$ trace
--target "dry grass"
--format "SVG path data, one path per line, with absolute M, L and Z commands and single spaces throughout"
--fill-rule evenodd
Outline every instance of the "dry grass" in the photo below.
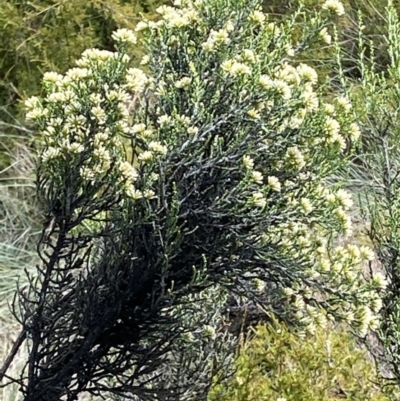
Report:
M 18 284 L 23 287 L 26 282 L 24 270 L 34 272 L 38 259 L 36 252 L 36 245 L 40 229 L 37 205 L 35 199 L 34 170 L 34 163 L 28 148 L 21 143 L 16 143 L 9 155 L 11 162 L 9 166 L 0 172 L 0 363 L 4 361 L 11 347 L 15 336 L 19 329 L 18 325 L 13 318 L 9 307 Z M 18 399 L 18 387 L 13 385 L 0 390 L 0 401 L 13 401 Z M 8 373 L 12 376 L 18 372 L 25 357 L 26 351 L 22 349 L 15 361 L 11 366 Z

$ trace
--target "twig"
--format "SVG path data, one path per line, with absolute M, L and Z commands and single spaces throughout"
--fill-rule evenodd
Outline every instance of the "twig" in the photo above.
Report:
M 12 348 L 7 358 L 4 363 L 3 367 L 0 371 L 0 380 L 2 381 L 8 369 L 15 357 L 17 353 L 24 341 L 26 336 L 26 330 L 22 329 L 19 335 L 16 340 L 15 340 Z

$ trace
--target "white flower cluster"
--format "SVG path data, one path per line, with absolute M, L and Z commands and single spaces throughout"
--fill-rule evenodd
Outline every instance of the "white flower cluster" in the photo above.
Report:
M 63 75 L 52 72 L 46 73 L 43 78 L 43 85 L 47 96 L 42 100 L 34 96 L 26 101 L 27 117 L 38 125 L 44 141 L 44 146 L 41 156 L 42 163 L 46 163 L 48 172 L 55 177 L 63 173 L 66 167 L 70 169 L 77 168 L 83 185 L 100 186 L 103 179 L 109 179 L 115 187 L 115 192 L 122 191 L 131 199 L 152 198 L 156 195 L 151 188 L 151 182 L 158 178 L 151 172 L 147 181 L 142 178 L 140 184 L 141 190 L 136 185 L 143 169 L 149 170 L 151 163 L 168 153 L 166 146 L 153 138 L 153 128 L 140 123 L 132 126 L 128 107 L 131 97 L 128 91 L 142 92 L 150 81 L 145 73 L 137 68 L 127 68 L 129 57 L 124 53 L 116 53 L 95 49 L 89 49 L 84 52 L 76 67 L 69 70 Z M 134 167 L 131 163 L 127 162 L 121 138 L 127 135 L 140 135 L 144 142 L 146 148 L 137 151 L 138 166 Z M 136 43 L 136 37 L 131 31 L 124 29 L 115 32 L 112 37 L 119 43 Z M 109 85 L 108 73 L 119 70 L 121 84 Z
M 222 70 L 228 73 L 229 75 L 234 76 L 243 75 L 247 75 L 251 74 L 251 68 L 247 65 L 244 63 L 233 60 L 225 60 L 221 65 Z
M 281 245 L 288 253 L 299 252 L 304 257 L 312 257 L 314 261 L 314 266 L 303 274 L 308 275 L 308 279 L 293 285 L 289 288 L 284 288 L 283 293 L 290 299 L 298 321 L 304 325 L 306 331 L 313 335 L 317 326 L 325 327 L 328 321 L 334 318 L 326 312 L 312 305 L 311 300 L 315 298 L 317 285 L 305 285 L 305 282 L 322 282 L 330 285 L 333 292 L 338 287 L 345 293 L 349 294 L 356 288 L 362 286 L 362 268 L 364 261 L 372 260 L 374 256 L 372 250 L 364 246 L 349 245 L 346 247 L 338 246 L 334 248 L 328 248 L 326 243 L 321 243 L 319 247 L 314 251 L 316 235 L 323 239 L 323 233 L 310 232 L 307 226 L 299 224 L 289 223 L 275 229 L 276 241 L 280 241 Z M 377 274 L 366 289 L 359 294 L 357 301 L 343 299 L 342 303 L 337 305 L 335 309 L 335 318 L 343 320 L 354 327 L 360 335 L 365 335 L 368 330 L 376 330 L 379 324 L 377 314 L 382 306 L 382 302 L 375 290 L 386 287 L 386 279 L 381 275 Z
M 211 53 L 217 51 L 219 46 L 223 44 L 228 45 L 231 40 L 228 35 L 234 30 L 233 24 L 228 21 L 224 28 L 217 31 L 213 30 L 212 29 L 206 42 L 202 43 L 202 48 L 207 52 Z
M 146 85 L 150 83 L 150 79 L 147 76 L 141 69 L 137 68 L 131 68 L 127 70 L 126 79 L 126 86 L 130 91 L 139 93 L 143 92 L 146 87 Z
M 252 14 L 251 12 L 250 18 L 252 21 L 258 24 L 262 25 L 266 19 L 266 15 L 261 11 L 259 10 L 255 10 Z
M 345 12 L 344 7 L 341 1 L 337 0 L 326 0 L 324 4 L 322 5 L 322 9 L 328 10 L 335 13 L 339 16 L 343 15 Z
M 259 77 L 259 84 L 263 89 L 276 92 L 282 100 L 286 102 L 291 101 L 297 101 L 297 96 L 293 97 L 294 93 L 301 93 L 300 97 L 303 101 L 303 108 L 299 108 L 280 127 L 280 131 L 284 131 L 288 126 L 292 128 L 297 128 L 301 126 L 308 112 L 314 112 L 318 110 L 319 105 L 319 101 L 317 96 L 312 87 L 317 84 L 318 78 L 316 71 L 311 67 L 305 64 L 299 64 L 296 68 L 285 62 L 275 68 L 273 75 L 263 74 Z
M 157 8 L 156 11 L 162 18 L 157 22 L 144 19 L 137 24 L 135 30 L 137 32 L 149 30 L 154 30 L 166 26 L 172 29 L 178 29 L 183 28 L 198 20 L 198 15 L 193 7 L 189 7 L 181 9 L 174 7 L 164 5 Z
M 160 6 L 162 7 L 157 8 L 156 12 L 162 15 L 163 20 L 167 23 L 168 27 L 173 28 L 178 28 L 186 26 L 199 18 L 196 12 L 193 8 L 183 9 L 182 10 L 174 7 L 164 6 Z
M 125 28 L 123 28 L 113 32 L 112 37 L 116 42 L 121 43 L 135 44 L 137 43 L 137 39 L 135 34 L 130 30 Z

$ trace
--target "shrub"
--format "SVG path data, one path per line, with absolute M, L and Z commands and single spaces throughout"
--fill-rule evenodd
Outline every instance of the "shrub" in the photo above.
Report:
M 353 336 L 341 328 L 330 327 L 326 329 L 318 328 L 314 336 L 307 336 L 300 341 L 298 335 L 289 330 L 285 325 L 276 322 L 270 325 L 257 327 L 254 331 L 254 339 L 242 345 L 236 364 L 236 372 L 234 376 L 229 382 L 214 387 L 210 392 L 209 401 L 261 401 L 278 400 L 295 401 L 299 400 L 322 401 L 344 400 L 359 401 L 388 401 L 393 399 L 394 394 L 384 395 L 377 381 L 375 365 L 364 349 L 357 347 Z
M 378 333 L 381 346 L 376 355 L 380 361 L 386 363 L 385 375 L 393 379 L 395 384 L 400 384 L 399 357 L 399 298 L 400 294 L 399 267 L 399 193 L 399 111 L 398 107 L 399 101 L 400 75 L 399 71 L 400 59 L 400 21 L 393 5 L 390 1 L 387 10 L 387 23 L 385 27 L 386 32 L 384 38 L 388 47 L 387 57 L 391 60 L 385 75 L 379 71 L 375 57 L 371 60 L 365 59 L 363 51 L 358 62 L 362 77 L 358 82 L 352 83 L 351 91 L 358 105 L 363 134 L 362 146 L 350 170 L 351 184 L 359 195 L 359 202 L 366 225 L 366 232 L 375 249 L 378 259 L 377 265 L 372 265 L 371 269 L 380 270 L 379 280 L 386 283 L 387 287 L 383 294 L 383 303 L 381 311 L 382 323 Z M 366 47 L 364 35 L 360 32 L 359 45 L 362 50 Z
M 281 24 L 270 23 L 255 0 L 178 1 L 175 7 L 159 7 L 160 21 L 142 20 L 135 29 L 142 32 L 146 55 L 142 60 L 149 73 L 130 66 L 129 47 L 138 41 L 133 32 L 122 28 L 113 34 L 118 52 L 95 49 L 86 50 L 77 64 L 64 75 L 49 71 L 42 80 L 43 98 L 33 97 L 27 100 L 27 117 L 35 122 L 42 142 L 36 180 L 45 226 L 38 248 L 44 266 L 37 269 L 37 277 L 29 276 L 29 291 L 20 291 L 16 316 L 24 326 L 1 373 L 27 338 L 30 356 L 18 382 L 25 401 L 72 399 L 86 390 L 94 395 L 107 393 L 144 399 L 205 399 L 212 377 L 219 373 L 223 377 L 235 340 L 225 332 L 222 319 L 228 296 L 252 300 L 311 333 L 330 320 L 347 321 L 362 335 L 378 324 L 372 306 L 378 302 L 377 292 L 381 283 L 363 281 L 361 264 L 373 256 L 370 248 L 334 245 L 337 236 L 351 233 L 351 220 L 346 211 L 352 204 L 349 195 L 339 187 L 329 188 L 325 180 L 344 165 L 359 132 L 349 100 L 339 94 L 330 105 L 323 100 L 330 87 L 319 85 L 316 71 L 307 65 L 290 61 L 311 45 L 321 43 L 321 30 L 330 28 L 330 15 L 342 13 L 341 3 L 329 0 L 312 17 L 300 12 Z M 190 379 L 195 365 L 207 368 L 194 384 Z M 298 47 L 292 41 L 292 33 L 300 27 L 304 35 Z M 188 355 L 199 357 L 198 363 L 187 359 Z M 303 26 L 296 25 L 300 13 Z

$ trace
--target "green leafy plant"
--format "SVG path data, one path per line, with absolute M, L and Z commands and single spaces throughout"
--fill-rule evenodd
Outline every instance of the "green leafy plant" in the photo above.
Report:
M 236 364 L 236 371 L 234 377 L 228 382 L 214 387 L 211 391 L 209 397 L 209 401 L 257 401 L 278 400 L 295 401 L 299 400 L 328 401 L 339 400 L 380 401 L 393 400 L 394 393 L 386 394 L 382 391 L 376 376 L 376 370 L 373 361 L 367 354 L 367 350 L 356 346 L 354 337 L 343 328 L 333 327 L 326 329 L 318 328 L 315 335 L 306 337 L 300 340 L 298 334 L 287 328 L 284 324 L 280 324 L 276 322 L 267 326 L 260 326 L 254 329 L 253 338 L 242 345 Z

